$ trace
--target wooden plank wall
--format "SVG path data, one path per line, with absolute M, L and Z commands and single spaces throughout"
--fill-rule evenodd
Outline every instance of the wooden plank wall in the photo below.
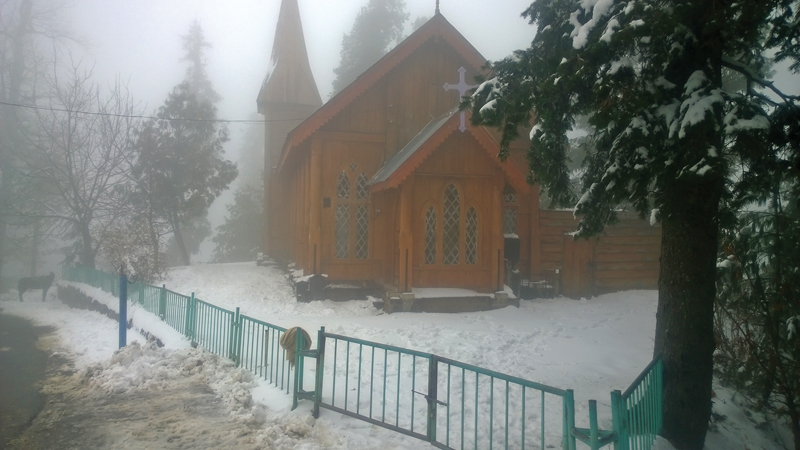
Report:
M 595 245 L 594 258 L 595 263 L 594 278 L 594 293 L 598 294 L 629 289 L 656 289 L 658 284 L 661 235 L 661 225 L 652 226 L 647 222 L 640 219 L 635 214 L 625 214 L 617 225 L 607 228 Z
M 564 244 L 565 238 L 572 239 L 566 234 L 577 229 L 578 220 L 573 218 L 573 211 L 545 210 L 540 210 L 539 215 L 539 229 L 540 233 L 539 238 L 540 270 L 545 271 L 562 268 L 564 264 Z
M 541 271 L 559 269 L 562 273 L 562 291 L 571 296 L 587 296 L 629 289 L 656 289 L 658 284 L 661 231 L 660 225 L 652 226 L 634 214 L 626 213 L 621 214 L 619 223 L 606 228 L 600 237 L 589 240 L 588 244 L 576 245 L 569 234 L 577 228 L 578 219 L 574 218 L 572 211 L 540 210 L 539 228 L 540 232 L 538 241 Z M 572 267 L 576 264 L 588 265 L 586 267 Z

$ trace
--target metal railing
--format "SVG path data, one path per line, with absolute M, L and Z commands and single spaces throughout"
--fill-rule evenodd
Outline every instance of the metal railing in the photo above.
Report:
M 574 392 L 553 387 L 445 358 L 433 356 L 438 366 L 439 384 L 437 391 L 441 393 L 442 403 L 446 411 L 444 417 L 438 417 L 436 440 L 448 448 L 471 449 L 516 448 L 547 448 L 549 442 L 552 448 L 554 441 L 559 443 L 563 449 L 575 449 L 576 441 L 569 431 L 574 427 Z M 438 431 L 444 427 L 444 434 Z
M 439 448 L 456 449 L 560 448 L 576 450 L 576 438 L 595 450 L 614 442 L 616 450 L 648 450 L 661 430 L 663 395 L 662 372 L 663 364 L 659 358 L 654 359 L 625 392 L 611 392 L 612 430 L 598 430 L 596 401 L 589 401 L 590 428 L 575 428 L 574 392 L 553 387 L 432 354 L 326 332 L 321 328 L 317 335 L 317 349 L 296 351 L 294 378 L 280 341 L 287 329 L 212 304 L 189 296 L 139 282 L 131 285 L 129 299 L 160 318 L 195 343 L 218 355 L 232 359 L 236 364 L 293 396 L 293 406 L 302 398 L 314 402 L 313 412 L 316 417 L 321 407 L 426 441 Z M 119 277 L 92 269 L 63 268 L 63 278 L 97 287 L 115 295 L 119 293 Z M 309 357 L 316 359 L 313 387 L 306 391 L 304 360 Z M 302 333 L 297 333 L 297 349 L 304 349 Z
M 238 351 L 238 365 L 282 390 L 288 394 L 290 385 L 290 366 L 287 362 L 285 350 L 280 346 L 280 340 L 286 329 L 245 315 L 239 315 L 239 326 L 240 332 L 237 345 Z
M 651 448 L 657 436 L 661 431 L 663 422 L 663 362 L 659 356 L 651 362 L 633 382 L 628 389 L 621 393 L 617 390 L 611 393 L 611 405 L 615 432 L 618 442 L 617 450 L 646 450 Z
M 570 431 L 574 426 L 574 392 L 526 380 L 432 354 L 325 332 L 323 327 L 318 334 L 318 349 L 298 353 L 296 365 L 301 368 L 305 357 L 317 358 L 318 366 L 313 389 L 306 389 L 302 370 L 298 370 L 295 398 L 305 398 L 314 401 L 314 412 L 322 407 L 429 442 L 439 448 L 470 449 L 547 448 L 548 443 L 558 442 L 563 449 L 575 449 L 576 442 Z

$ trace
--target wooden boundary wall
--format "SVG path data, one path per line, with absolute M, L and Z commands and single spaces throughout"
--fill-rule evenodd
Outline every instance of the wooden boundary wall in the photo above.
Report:
M 632 213 L 621 213 L 617 224 L 606 228 L 600 236 L 586 240 L 582 239 L 574 240 L 570 234 L 577 228 L 578 221 L 571 211 L 541 210 L 539 222 L 540 237 L 539 246 L 540 271 L 559 269 L 560 273 L 561 291 L 564 295 L 574 297 L 588 296 L 629 289 L 655 289 L 658 283 L 661 234 L 661 225 L 652 226 Z

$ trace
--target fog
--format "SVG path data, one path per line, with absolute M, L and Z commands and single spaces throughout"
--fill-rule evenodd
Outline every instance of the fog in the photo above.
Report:
M 94 79 L 102 84 L 111 83 L 117 75 L 121 77 L 147 113 L 151 113 L 161 105 L 171 89 L 182 80 L 186 66 L 179 61 L 183 54 L 180 37 L 186 34 L 192 21 L 199 20 L 207 40 L 213 46 L 208 52 L 208 76 L 223 99 L 218 105 L 218 118 L 236 120 L 256 118 L 256 97 L 267 71 L 281 0 L 231 0 L 224 2 L 208 0 L 142 0 L 136 1 L 72 0 L 65 12 L 72 33 L 80 38 L 80 44 L 71 45 L 72 57 L 94 66 Z M 440 6 L 441 13 L 489 60 L 500 59 L 515 50 L 529 46 L 536 30 L 519 15 L 530 4 L 530 0 L 504 0 L 500 2 L 481 0 L 442 0 Z M 342 36 L 350 30 L 358 12 L 368 0 L 298 0 L 311 67 L 323 101 L 330 97 L 334 76 L 333 69 L 338 65 Z M 410 19 L 406 26 L 406 35 L 411 33 L 411 23 L 420 16 L 431 17 L 435 10 L 436 0 L 405 0 Z M 226 156 L 237 162 L 246 128 L 260 125 L 230 124 L 231 140 L 226 145 Z M 224 222 L 225 204 L 231 201 L 235 183 L 231 189 L 216 201 L 208 212 L 213 228 Z M 207 260 L 212 249 L 208 241 L 194 260 Z
M 267 70 L 281 0 L 231 0 L 224 2 L 208 0 L 146 0 L 120 2 L 104 0 L 74 0 L 67 12 L 74 32 L 83 38 L 84 43 L 73 51 L 82 55 L 85 61 L 94 63 L 97 80 L 111 80 L 118 74 L 128 81 L 131 90 L 151 112 L 162 103 L 168 92 L 182 79 L 184 67 L 179 61 L 182 55 L 180 36 L 186 33 L 191 22 L 196 19 L 201 23 L 206 38 L 213 46 L 208 53 L 208 75 L 223 98 L 219 105 L 218 117 L 226 119 L 248 119 L 256 110 L 256 97 Z M 519 14 L 530 4 L 529 0 L 491 2 L 484 0 L 443 0 L 440 7 L 441 13 L 488 59 L 500 59 L 515 49 L 526 47 L 533 38 L 534 30 Z M 368 1 L 340 0 L 299 0 L 310 63 L 322 98 L 329 98 L 343 34 L 349 31 L 359 10 Z M 406 0 L 410 17 L 406 34 L 410 33 L 410 23 L 419 16 L 433 16 L 435 0 Z M 232 140 L 228 145 L 229 152 L 234 152 L 242 125 L 231 125 Z

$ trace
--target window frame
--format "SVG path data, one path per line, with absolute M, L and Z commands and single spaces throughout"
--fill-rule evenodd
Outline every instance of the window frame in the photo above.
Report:
M 372 250 L 371 235 L 372 221 L 371 194 L 369 190 L 369 176 L 360 162 L 349 161 L 340 165 L 334 173 L 336 174 L 331 209 L 333 213 L 332 242 L 332 258 L 338 262 L 362 262 L 370 259 Z M 349 208 L 348 221 L 348 243 L 347 258 L 337 257 L 337 229 L 339 224 L 337 220 L 337 210 L 345 205 Z M 364 208 L 366 212 L 365 235 L 364 239 L 365 251 L 359 253 L 359 237 L 357 233 L 359 229 L 359 208 Z M 339 183 L 343 172 L 348 179 L 349 185 L 349 197 L 339 197 Z M 364 189 L 366 197 L 359 197 L 359 185 L 362 175 L 364 180 Z

